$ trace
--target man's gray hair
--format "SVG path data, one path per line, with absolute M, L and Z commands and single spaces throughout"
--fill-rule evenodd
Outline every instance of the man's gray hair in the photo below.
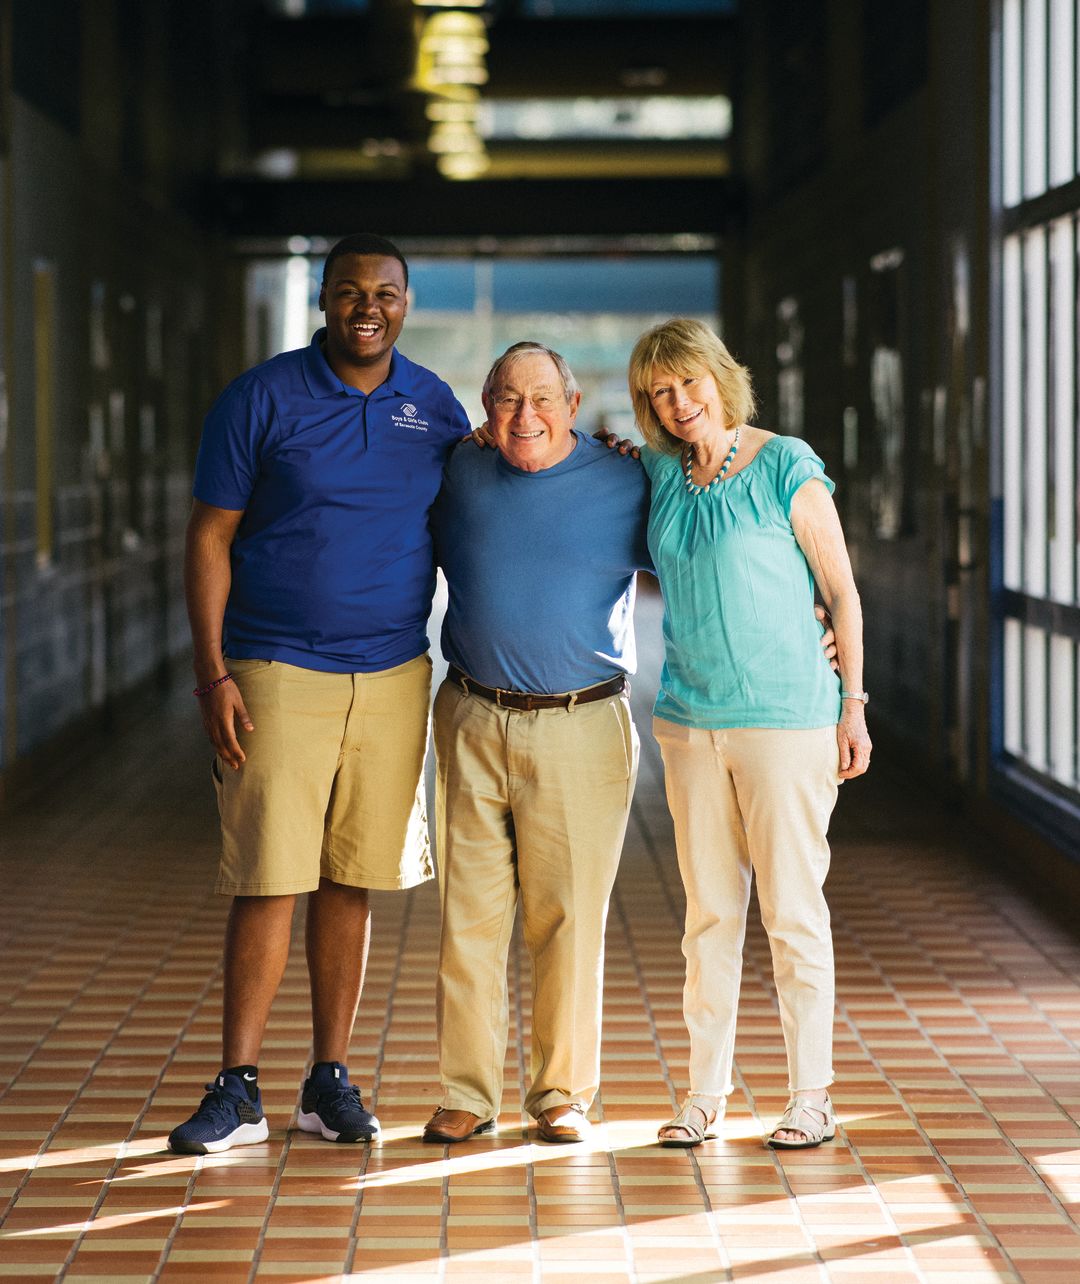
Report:
M 541 344 L 531 341 L 522 341 L 511 346 L 493 363 L 484 381 L 482 394 L 485 399 L 505 366 L 515 363 L 518 359 L 532 355 L 546 355 L 553 361 L 558 371 L 564 390 L 567 403 L 571 402 L 574 396 L 579 390 L 575 377 L 565 359 L 557 352 Z

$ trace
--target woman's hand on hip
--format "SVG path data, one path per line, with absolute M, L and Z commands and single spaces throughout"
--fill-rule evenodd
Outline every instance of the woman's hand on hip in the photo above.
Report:
M 864 707 L 861 702 L 844 701 L 842 715 L 837 727 L 837 737 L 839 752 L 839 779 L 846 780 L 864 774 L 869 767 L 872 744 L 866 727 Z
M 825 657 L 829 662 L 831 669 L 835 672 L 839 672 L 839 663 L 836 658 L 837 654 L 836 636 L 832 626 L 831 614 L 821 604 L 815 604 L 814 609 L 815 618 L 822 624 L 824 631 L 820 639 L 820 643 Z

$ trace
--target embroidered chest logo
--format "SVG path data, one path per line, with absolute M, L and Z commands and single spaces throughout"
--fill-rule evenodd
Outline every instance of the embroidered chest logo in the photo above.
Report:
M 420 416 L 416 404 L 407 402 L 402 404 L 398 412 L 391 412 L 391 420 L 396 426 L 426 433 L 429 429 L 429 422 Z

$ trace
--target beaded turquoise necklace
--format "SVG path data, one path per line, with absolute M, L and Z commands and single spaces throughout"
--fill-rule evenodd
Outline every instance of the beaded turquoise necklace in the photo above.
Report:
M 721 483 L 728 472 L 738 450 L 741 434 L 741 424 L 736 430 L 732 446 L 725 458 L 717 475 L 705 486 L 697 486 L 692 479 L 692 469 L 694 457 L 694 449 L 693 444 L 684 445 L 682 462 L 686 491 L 693 495 L 707 494 L 714 487 Z

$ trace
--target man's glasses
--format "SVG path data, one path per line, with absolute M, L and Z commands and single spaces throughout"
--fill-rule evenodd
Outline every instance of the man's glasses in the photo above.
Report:
M 553 396 L 542 394 L 526 399 L 519 394 L 506 393 L 497 395 L 492 398 L 492 403 L 499 413 L 512 414 L 518 412 L 527 400 L 536 413 L 541 414 L 552 411 L 559 403 L 558 399 Z

